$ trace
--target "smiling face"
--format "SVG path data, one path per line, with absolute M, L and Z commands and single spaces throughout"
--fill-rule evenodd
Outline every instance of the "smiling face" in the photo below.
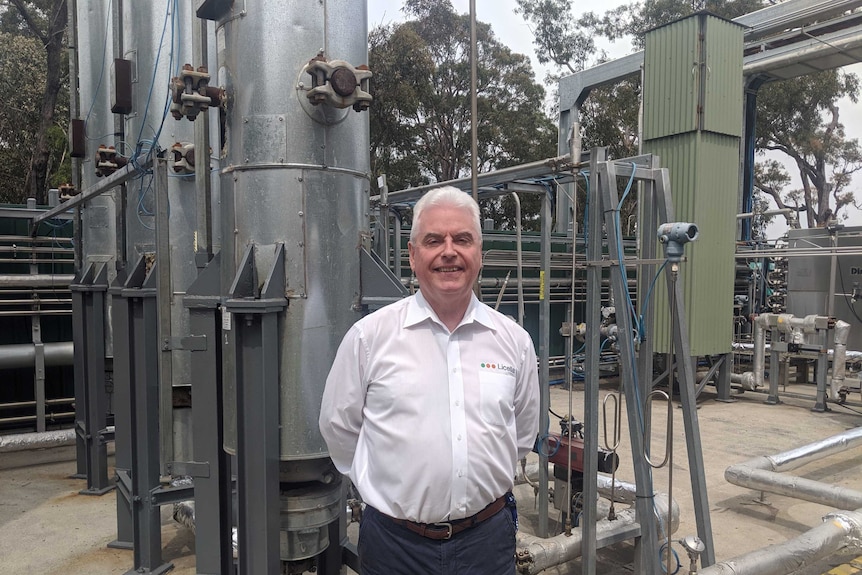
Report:
M 415 239 L 408 243 L 411 268 L 419 281 L 421 293 L 440 317 L 458 315 L 459 322 L 471 299 L 472 289 L 481 268 L 481 236 L 477 232 L 475 223 L 466 209 L 445 205 L 438 205 L 425 208 L 419 221 Z

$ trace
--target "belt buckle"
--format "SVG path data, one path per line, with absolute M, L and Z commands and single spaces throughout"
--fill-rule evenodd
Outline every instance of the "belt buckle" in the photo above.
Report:
M 446 535 L 443 539 L 448 541 L 453 535 L 453 528 L 452 523 L 448 522 L 443 522 L 439 523 L 433 523 L 434 527 L 445 527 L 448 531 Z

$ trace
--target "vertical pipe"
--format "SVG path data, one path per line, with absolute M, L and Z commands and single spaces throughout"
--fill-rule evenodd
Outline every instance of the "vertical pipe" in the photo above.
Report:
M 598 446 L 600 342 L 600 330 L 596 328 L 600 323 L 602 299 L 602 268 L 596 265 L 602 258 L 602 214 L 598 167 L 599 163 L 606 160 L 606 149 L 594 148 L 590 154 L 590 171 L 587 204 L 590 208 L 585 233 L 585 241 L 587 248 L 586 315 L 585 320 L 587 324 L 584 390 L 584 454 L 584 489 L 586 493 L 582 534 L 583 568 L 588 575 L 595 574 L 597 536 L 596 531 L 597 509 L 594 495 L 597 491 L 597 478 L 598 463 L 595 456 Z
M 523 327 L 524 319 L 524 303 L 523 280 L 523 262 L 522 239 L 521 204 L 519 197 L 514 191 L 511 195 L 515 204 L 515 214 L 517 266 L 517 278 L 518 282 L 517 289 L 517 295 L 518 301 L 517 306 L 518 320 L 518 324 Z
M 471 190 L 473 199 L 478 202 L 478 128 L 477 83 L 477 68 L 478 64 L 476 18 L 476 0 L 470 0 L 469 8 L 470 12 L 470 56 L 471 78 L 470 88 L 471 98 Z
M 839 319 L 834 326 L 834 341 L 832 365 L 831 392 L 831 398 L 836 401 L 839 397 L 839 393 L 844 384 L 846 369 L 846 356 L 847 342 L 850 330 L 850 324 Z
M 549 426 L 550 393 L 549 386 L 549 344 L 550 322 L 550 306 L 548 282 L 550 278 L 550 259 L 552 215 L 549 195 L 546 193 L 542 195 L 541 207 L 542 211 L 541 226 L 541 249 L 539 325 L 540 401 L 540 420 L 539 425 L 540 433 L 547 433 Z M 540 464 L 538 510 L 538 533 L 540 537 L 548 537 L 548 501 L 544 494 L 548 493 L 548 463 L 547 450 L 540 450 Z

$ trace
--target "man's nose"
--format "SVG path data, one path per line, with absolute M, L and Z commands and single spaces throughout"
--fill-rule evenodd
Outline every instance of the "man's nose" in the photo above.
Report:
M 454 256 L 458 254 L 455 249 L 455 245 L 454 240 L 450 238 L 446 238 L 443 243 L 443 255 L 450 256 Z

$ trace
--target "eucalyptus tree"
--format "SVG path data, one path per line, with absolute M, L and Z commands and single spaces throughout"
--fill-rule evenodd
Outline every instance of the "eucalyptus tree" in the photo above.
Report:
M 1 0 L 0 5 L 0 27 L 4 49 L 0 53 L 0 90 L 5 102 L 15 102 L 0 114 L 0 172 L 5 180 L 1 200 L 21 203 L 27 197 L 35 197 L 38 203 L 45 203 L 48 187 L 68 180 L 70 175 L 66 153 L 66 128 L 68 124 L 68 71 L 65 38 L 68 17 L 66 0 Z
M 470 24 L 468 15 L 457 13 L 449 0 L 406 0 L 403 10 L 407 21 L 375 27 L 369 35 L 369 64 L 373 72 L 371 119 L 371 148 L 372 170 L 375 175 L 386 174 L 389 188 L 395 189 L 469 176 L 471 163 L 470 72 Z M 494 34 L 489 24 L 477 22 L 478 73 L 477 88 L 478 110 L 478 163 L 479 173 L 553 156 L 556 149 L 556 128 L 544 109 L 545 88 L 535 82 L 529 58 L 511 51 Z M 486 216 L 493 217 L 502 225 L 511 224 L 511 207 L 505 201 L 482 206 Z

